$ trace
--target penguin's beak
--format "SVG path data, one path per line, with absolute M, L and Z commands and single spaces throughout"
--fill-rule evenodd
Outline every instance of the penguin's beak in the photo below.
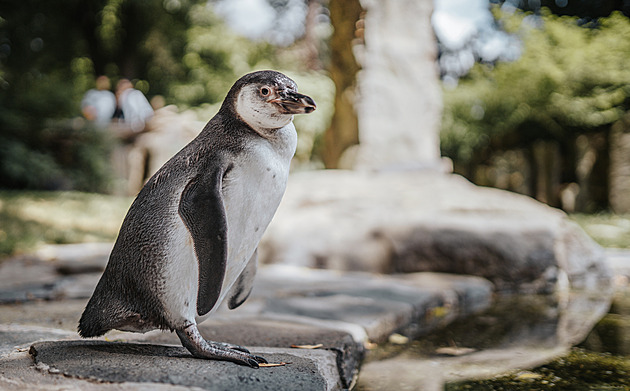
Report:
M 313 99 L 306 95 L 291 91 L 285 91 L 278 92 L 278 97 L 269 101 L 280 106 L 285 114 L 307 114 L 312 112 L 316 109 L 316 105 Z

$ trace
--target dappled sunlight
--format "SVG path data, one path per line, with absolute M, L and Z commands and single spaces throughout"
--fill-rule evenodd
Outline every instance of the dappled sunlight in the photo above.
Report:
M 132 200 L 131 198 L 72 192 L 38 193 L 25 193 L 3 192 L 0 197 L 0 258 L 15 252 L 23 252 L 44 244 L 111 241 L 115 239 L 125 214 Z
M 131 203 L 129 198 L 118 198 L 95 195 L 85 196 L 74 193 L 57 193 L 54 197 L 23 199 L 17 202 L 16 208 L 17 212 L 17 217 L 50 226 L 51 229 L 66 230 L 75 230 L 87 232 L 100 232 L 101 236 L 115 236 L 119 229 L 126 210 Z

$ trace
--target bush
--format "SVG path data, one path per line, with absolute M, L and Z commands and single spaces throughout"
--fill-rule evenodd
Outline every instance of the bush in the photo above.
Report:
M 72 189 L 91 192 L 105 192 L 109 190 L 112 178 L 109 157 L 113 142 L 106 132 L 99 131 L 87 126 L 80 118 L 70 121 L 59 121 L 51 123 L 43 129 L 37 146 L 28 145 L 19 140 L 8 138 L 0 138 L 0 188 L 25 189 L 63 190 Z

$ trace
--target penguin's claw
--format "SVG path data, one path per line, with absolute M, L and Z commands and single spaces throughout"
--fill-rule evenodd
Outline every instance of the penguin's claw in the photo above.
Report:
M 248 365 L 253 368 L 259 368 L 259 364 L 268 364 L 268 361 L 264 358 L 260 356 L 252 355 L 251 354 L 251 358 L 246 359 Z

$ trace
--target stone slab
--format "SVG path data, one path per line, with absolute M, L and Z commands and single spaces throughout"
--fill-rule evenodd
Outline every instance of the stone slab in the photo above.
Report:
M 0 303 L 19 303 L 38 300 L 55 300 L 85 298 L 90 298 L 102 271 L 102 265 L 100 271 L 88 265 L 90 259 L 89 246 L 85 255 L 88 260 L 84 265 L 78 260 L 73 261 L 75 265 L 72 273 L 67 270 L 60 272 L 58 264 L 41 257 L 36 253 L 32 255 L 16 257 L 2 262 L 0 266 Z
M 492 301 L 493 285 L 485 279 L 471 276 L 458 276 L 436 273 L 415 273 L 391 276 L 309 269 L 284 265 L 270 265 L 262 269 L 252 294 L 252 307 L 266 316 L 282 315 L 289 317 L 336 321 L 360 326 L 370 341 L 379 342 L 386 340 L 391 333 L 402 332 L 411 337 L 416 337 L 436 327 L 444 325 L 456 318 L 486 308 Z M 262 298 L 263 302 L 255 303 Z M 244 304 L 245 310 L 249 304 Z
M 209 390 L 335 390 L 342 389 L 335 379 L 338 379 L 334 353 L 326 351 L 290 351 L 281 349 L 261 348 L 252 348 L 253 352 L 264 356 L 273 363 L 286 362 L 285 366 L 254 369 L 223 361 L 196 359 L 181 347 L 131 343 L 120 343 L 101 341 L 62 341 L 34 343 L 30 351 L 36 364 L 52 373 L 57 373 L 76 378 L 118 383 L 131 382 L 163 383 Z
M 46 245 L 37 250 L 33 256 L 50 263 L 54 266 L 58 273 L 66 275 L 75 274 L 102 272 L 106 265 L 114 243 L 97 243 L 85 243 L 54 245 Z
M 297 350 L 292 346 L 322 346 L 317 349 L 333 352 L 335 356 L 342 385 L 347 388 L 356 379 L 365 351 L 363 343 L 357 341 L 347 332 L 313 325 L 296 323 L 284 320 L 256 317 L 223 317 L 219 319 L 210 319 L 200 324 L 199 329 L 201 333 L 206 339 L 223 342 L 227 342 L 244 346 L 259 346 Z M 145 342 L 179 344 L 179 340 L 174 333 L 165 332 L 150 333 L 145 336 L 136 334 L 136 338 L 130 334 L 131 339 L 141 340 Z
M 342 387 L 348 388 L 356 379 L 365 351 L 364 344 L 369 341 L 384 341 L 393 333 L 398 332 L 414 337 L 446 324 L 454 319 L 489 305 L 492 299 L 492 283 L 477 277 L 462 277 L 433 273 L 425 273 L 395 276 L 386 276 L 367 273 L 342 273 L 335 271 L 307 269 L 288 265 L 269 265 L 261 268 L 251 297 L 234 312 L 223 308 L 200 326 L 201 333 L 208 339 L 248 346 L 261 346 L 299 352 L 292 345 L 323 345 L 320 350 L 332 354 L 338 375 L 336 379 Z M 76 323 L 86 303 L 85 299 L 38 301 L 0 305 L 0 322 L 25 324 L 65 328 L 75 336 Z M 178 337 L 168 332 L 152 332 L 145 334 L 114 332 L 105 335 L 107 340 L 179 345 Z M 98 278 L 98 272 L 65 276 L 59 275 L 53 286 L 90 293 Z M 79 294 L 71 295 L 67 294 L 59 298 L 88 296 Z
M 18 324 L 26 326 L 36 326 L 59 329 L 75 332 L 77 328 L 79 318 L 87 302 L 87 299 L 79 300 L 43 301 L 31 301 L 22 303 L 6 304 L 0 304 L 0 324 Z
M 42 327 L 13 324 L 0 324 L 0 358 L 8 356 L 11 353 L 21 349 L 29 347 L 34 341 L 57 340 L 72 338 L 76 338 L 76 333 L 69 332 L 64 330 L 46 328 Z

